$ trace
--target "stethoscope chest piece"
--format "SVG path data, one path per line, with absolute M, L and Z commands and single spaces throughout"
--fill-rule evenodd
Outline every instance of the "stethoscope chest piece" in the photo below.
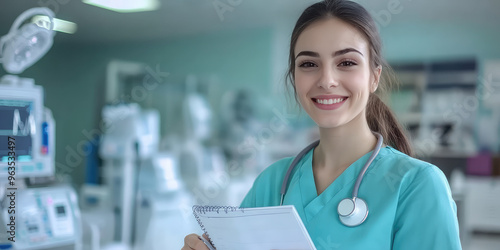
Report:
M 347 198 L 342 200 L 338 205 L 338 212 L 340 221 L 345 225 L 351 227 L 357 226 L 363 223 L 367 217 L 369 211 L 366 203 L 364 200 L 357 197 L 352 198 Z

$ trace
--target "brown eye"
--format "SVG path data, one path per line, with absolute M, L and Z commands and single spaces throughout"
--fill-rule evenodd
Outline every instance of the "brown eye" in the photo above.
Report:
M 347 60 L 342 62 L 338 65 L 342 66 L 347 67 L 358 65 L 356 63 L 352 61 Z
M 314 63 L 310 62 L 305 62 L 301 64 L 300 63 L 299 67 L 309 68 L 310 67 L 316 67 L 316 65 Z

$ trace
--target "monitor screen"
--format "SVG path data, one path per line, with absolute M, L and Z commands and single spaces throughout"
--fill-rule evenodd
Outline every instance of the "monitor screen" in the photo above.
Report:
M 15 137 L 15 153 L 19 160 L 30 160 L 32 157 L 32 146 L 33 148 L 32 136 L 36 131 L 36 124 L 34 114 L 34 101 L 0 99 L 0 124 L 0 160 L 7 156 L 10 151 L 8 143 L 8 137 Z
M 56 206 L 56 210 L 57 216 L 65 216 L 66 212 L 65 211 L 65 206 L 63 205 L 58 205 L 60 206 Z

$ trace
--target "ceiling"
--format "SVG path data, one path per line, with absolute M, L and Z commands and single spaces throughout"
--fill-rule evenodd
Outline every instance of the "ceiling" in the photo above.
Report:
M 56 13 L 56 17 L 77 23 L 78 29 L 74 35 L 59 34 L 56 39 L 56 43 L 110 43 L 159 40 L 188 35 L 235 29 L 252 28 L 271 26 L 277 23 L 293 22 L 305 7 L 316 1 L 312 0 L 161 0 L 161 8 L 156 11 L 137 13 L 118 13 L 82 3 L 81 0 L 3 0 L 0 6 L 0 35 L 6 34 L 16 17 L 25 10 L 33 7 L 48 6 Z M 400 2 L 401 13 L 393 16 L 400 22 L 415 22 L 424 20 L 428 22 L 437 22 L 472 23 L 481 27 L 491 27 L 500 25 L 500 1 L 494 0 L 399 0 L 357 0 L 372 13 L 378 13 L 389 10 L 388 5 L 395 2 Z M 233 9 L 224 13 L 221 20 L 213 3 L 225 3 Z M 233 7 L 229 3 L 238 4 Z

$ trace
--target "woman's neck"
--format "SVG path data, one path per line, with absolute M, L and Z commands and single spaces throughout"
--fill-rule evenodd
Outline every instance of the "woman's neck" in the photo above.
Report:
M 313 158 L 313 164 L 315 168 L 323 169 L 329 172 L 342 172 L 354 162 L 367 153 L 373 150 L 376 144 L 377 140 L 375 136 L 370 130 L 365 118 L 361 116 L 346 124 L 340 127 L 334 128 L 320 128 L 320 143 L 314 151 Z

